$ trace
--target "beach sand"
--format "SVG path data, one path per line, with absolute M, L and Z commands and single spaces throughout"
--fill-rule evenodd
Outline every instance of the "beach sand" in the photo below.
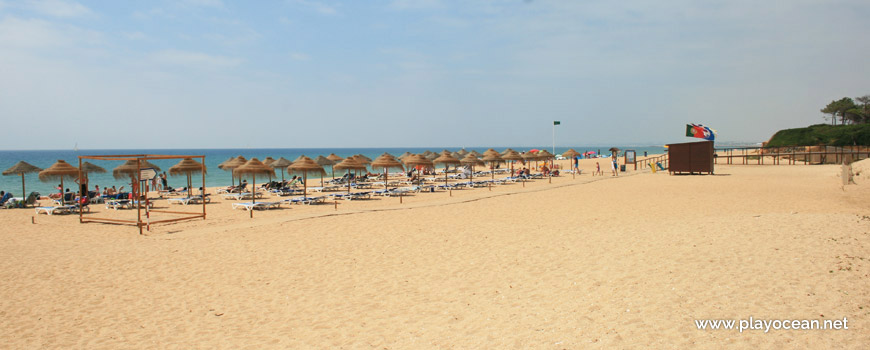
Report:
M 554 349 L 603 348 L 861 348 L 870 343 L 870 201 L 870 183 L 858 176 L 858 184 L 841 188 L 838 165 L 796 166 L 717 165 L 715 176 L 673 176 L 632 171 L 611 178 L 607 160 L 600 160 L 606 177 L 590 176 L 595 160 L 583 160 L 584 174 L 496 187 L 432 193 L 392 198 L 308 206 L 254 212 L 254 219 L 219 198 L 207 206 L 209 219 L 155 226 L 143 236 L 131 226 L 78 223 L 78 216 L 34 216 L 33 209 L 0 211 L 0 337 L 9 349 L 242 348 L 366 348 L 389 349 L 446 348 L 531 348 Z M 848 319 L 848 330 L 698 330 L 694 319 Z M 111 211 L 95 204 L 91 215 L 135 218 L 135 211 Z

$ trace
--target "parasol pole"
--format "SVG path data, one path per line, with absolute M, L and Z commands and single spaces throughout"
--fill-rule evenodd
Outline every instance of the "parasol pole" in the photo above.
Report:
M 250 210 L 249 209 L 250 214 L 249 214 L 251 219 L 253 215 L 253 214 L 256 196 L 256 174 L 252 173 L 252 200 L 252 206 Z

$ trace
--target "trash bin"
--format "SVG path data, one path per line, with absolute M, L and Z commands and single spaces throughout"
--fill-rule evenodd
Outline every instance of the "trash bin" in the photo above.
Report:
M 620 165 L 620 170 L 621 172 L 625 172 L 626 170 L 626 165 L 622 164 L 624 165 Z

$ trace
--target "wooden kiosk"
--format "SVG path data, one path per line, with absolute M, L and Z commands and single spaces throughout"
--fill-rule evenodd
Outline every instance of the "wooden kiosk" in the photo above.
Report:
M 712 175 L 714 171 L 714 145 L 713 141 L 696 142 L 672 144 L 668 144 L 668 151 L 669 165 L 668 170 L 670 174 L 678 173 L 676 174 L 687 173 L 692 174 L 696 173 L 700 174 L 707 173 Z
M 80 223 L 86 223 L 90 222 L 131 225 L 137 226 L 141 235 L 144 227 L 150 230 L 150 224 L 174 222 L 195 219 L 206 219 L 206 201 L 202 200 L 201 213 L 164 210 L 154 210 L 148 209 L 147 189 L 142 196 L 139 192 L 140 186 L 136 186 L 137 191 L 131 192 L 136 201 L 136 206 L 137 216 L 136 220 L 125 220 L 119 219 L 84 216 L 81 210 L 79 211 Z M 81 166 L 84 159 L 102 160 L 111 161 L 135 161 L 137 170 L 135 173 L 135 179 L 137 184 L 142 184 L 142 175 L 143 165 L 149 160 L 198 158 L 204 169 L 205 159 L 205 155 L 150 155 L 141 154 L 137 155 L 112 155 L 90 156 L 79 156 L 79 178 L 82 178 Z M 150 213 L 162 213 L 167 214 L 182 215 L 181 217 L 159 220 L 150 220 Z M 202 173 L 202 195 L 205 196 L 205 170 Z M 143 203 L 145 204 L 146 214 L 146 221 L 143 222 L 143 214 L 142 216 Z

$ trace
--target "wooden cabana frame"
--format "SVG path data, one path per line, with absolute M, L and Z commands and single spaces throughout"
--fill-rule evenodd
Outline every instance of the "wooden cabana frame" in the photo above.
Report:
M 201 213 L 184 212 L 163 210 L 148 210 L 148 212 L 184 215 L 183 217 L 168 219 L 151 221 L 149 216 L 148 221 L 142 222 L 142 213 L 141 186 L 136 186 L 138 192 L 133 193 L 137 204 L 137 216 L 136 220 L 128 220 L 107 218 L 93 217 L 89 216 L 85 218 L 81 210 L 79 211 L 80 223 L 86 223 L 93 222 L 97 223 L 126 224 L 137 226 L 141 235 L 144 226 L 149 230 L 151 224 L 165 223 L 196 219 L 206 219 L 205 182 L 205 171 L 200 175 L 202 176 L 201 195 L 203 196 Z M 182 159 L 189 158 L 194 159 L 198 158 L 205 168 L 205 155 L 163 155 L 141 154 L 132 154 L 130 155 L 110 155 L 78 156 L 79 160 L 79 179 L 83 175 L 81 169 L 82 162 L 86 159 L 112 161 L 136 161 L 137 165 L 136 179 L 137 184 L 141 183 L 141 175 L 142 165 L 145 161 L 154 160 L 161 160 Z M 148 200 L 147 191 L 145 191 L 145 204 L 148 205 Z

